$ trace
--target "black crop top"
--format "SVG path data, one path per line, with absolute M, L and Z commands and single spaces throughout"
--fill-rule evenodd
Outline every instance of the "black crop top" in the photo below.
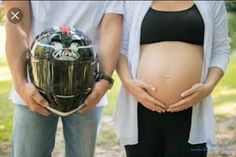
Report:
M 195 4 L 190 8 L 185 10 L 179 11 L 161 11 L 150 8 L 144 18 L 142 23 L 140 44 L 147 44 L 164 41 L 180 41 L 199 45 L 203 45 L 204 39 L 204 22 L 198 9 Z

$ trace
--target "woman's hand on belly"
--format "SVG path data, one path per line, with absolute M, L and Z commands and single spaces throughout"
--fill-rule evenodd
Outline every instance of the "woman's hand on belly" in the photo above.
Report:
M 199 102 L 207 96 L 210 95 L 213 89 L 213 87 L 212 86 L 208 84 L 203 84 L 200 83 L 193 85 L 191 88 L 185 91 L 181 94 L 182 99 L 176 103 L 170 105 L 167 110 L 169 112 L 178 112 L 189 108 L 193 106 L 197 103 Z
M 151 85 L 144 82 L 136 79 L 137 80 L 130 80 L 127 84 L 126 82 L 126 87 L 129 92 L 133 95 L 135 99 L 139 102 L 145 107 L 153 111 L 159 112 L 160 113 L 165 112 L 166 109 L 164 104 L 157 100 L 153 97 L 148 94 L 151 90 L 153 92 L 157 90 L 152 86 Z
M 137 79 L 141 80 L 154 86 L 159 91 L 155 92 L 149 92 L 149 94 L 155 98 L 160 101 L 166 106 L 168 106 L 181 100 L 181 93 L 189 88 L 193 85 L 200 82 L 201 77 L 203 58 L 202 60 L 203 51 L 202 47 L 197 46 L 190 44 L 178 42 L 162 42 L 145 45 L 140 46 L 140 56 L 137 74 Z

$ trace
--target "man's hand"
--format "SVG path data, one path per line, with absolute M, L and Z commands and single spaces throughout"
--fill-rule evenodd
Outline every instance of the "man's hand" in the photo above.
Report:
M 79 112 L 81 113 L 85 113 L 89 111 L 97 105 L 104 95 L 105 95 L 109 88 L 109 83 L 105 80 L 100 80 L 98 83 L 97 81 L 90 95 L 86 98 L 85 103 L 84 101 L 85 106 L 80 109 Z
M 23 99 L 29 108 L 32 112 L 36 112 L 44 116 L 49 116 L 50 114 L 50 112 L 42 106 L 48 106 L 48 102 L 43 98 L 37 90 L 35 86 L 33 84 L 29 83 L 25 83 L 20 90 L 16 90 Z
M 6 22 L 6 55 L 9 67 L 12 75 L 13 81 L 15 87 L 17 92 L 26 103 L 29 108 L 31 111 L 39 113 L 45 116 L 47 116 L 51 113 L 42 106 L 48 105 L 48 104 L 44 98 L 40 95 L 34 85 L 26 82 L 26 73 L 25 69 L 26 59 L 26 51 L 30 47 L 29 44 L 29 36 L 31 28 L 31 18 L 30 5 L 30 1 L 4 1 L 3 5 L 6 11 L 16 7 L 22 10 L 24 17 L 18 24 L 15 24 L 11 23 L 8 19 Z
M 191 107 L 202 100 L 203 99 L 211 93 L 214 88 L 214 87 L 208 84 L 200 84 L 200 83 L 192 86 L 192 87 L 181 94 L 182 99 L 178 102 L 169 106 L 170 107 L 166 110 L 169 112 L 177 112 L 182 111 Z
M 153 92 L 157 90 L 152 86 L 140 80 L 136 80 L 138 79 L 134 80 L 130 80 L 129 83 L 126 83 L 126 87 L 129 92 L 133 95 L 138 102 L 139 102 L 145 107 L 153 111 L 160 112 L 158 113 L 165 112 L 165 105 L 151 96 L 149 95 L 148 91 L 152 91 Z

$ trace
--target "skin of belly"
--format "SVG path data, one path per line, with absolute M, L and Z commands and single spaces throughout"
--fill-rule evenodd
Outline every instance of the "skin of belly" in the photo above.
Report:
M 149 94 L 164 104 L 168 106 L 174 103 L 179 101 L 181 98 L 181 93 L 188 89 L 193 85 L 200 82 L 201 76 L 202 65 L 203 55 L 203 50 L 202 46 L 181 42 L 162 42 L 150 44 L 141 45 L 140 57 L 138 70 L 137 75 L 138 79 L 150 84 L 156 88 L 156 92 L 149 92 Z

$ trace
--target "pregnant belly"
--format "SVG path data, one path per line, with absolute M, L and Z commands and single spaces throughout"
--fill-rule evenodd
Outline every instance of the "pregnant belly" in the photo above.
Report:
M 141 52 L 138 70 L 137 77 L 139 79 L 154 86 L 158 91 L 148 93 L 166 105 L 169 105 L 178 101 L 181 99 L 181 93 L 188 89 L 193 85 L 200 82 L 201 75 L 202 61 L 202 57 L 203 51 L 201 46 L 194 45 L 181 42 L 163 42 L 159 43 L 151 44 L 141 46 Z

